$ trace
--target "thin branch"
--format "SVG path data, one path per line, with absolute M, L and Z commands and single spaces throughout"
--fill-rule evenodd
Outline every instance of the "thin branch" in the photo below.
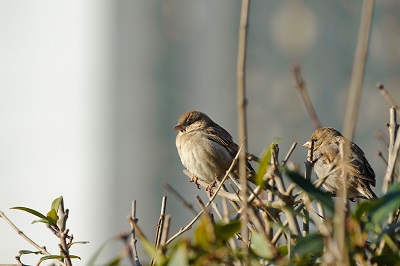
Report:
M 383 83 L 378 83 L 376 86 L 377 88 L 390 105 L 397 110 L 399 110 L 399 107 L 395 100 L 393 99 L 389 93 L 385 88 Z
M 303 236 L 305 236 L 309 234 L 309 222 L 310 218 L 309 213 L 309 205 L 306 205 L 306 208 L 303 209 L 303 215 L 304 213 L 303 222 Z M 305 179 L 310 181 L 311 183 L 312 164 L 311 162 L 307 160 L 305 163 Z M 304 193 L 303 196 L 303 201 L 305 202 L 310 201 L 309 197 L 307 193 Z M 311 145 L 311 149 L 310 147 L 309 152 L 313 150 L 313 146 L 312 148 L 314 142 L 312 140 Z
M 155 242 L 155 246 L 157 250 L 158 249 L 160 245 L 161 235 L 162 237 L 162 231 L 164 228 L 165 212 L 166 210 L 167 196 L 163 196 L 162 201 L 160 214 L 159 221 L 157 225 L 157 234 Z
M 175 190 L 172 186 L 167 183 L 168 184 L 164 184 L 164 188 L 174 196 L 186 207 L 194 214 L 195 214 L 196 216 L 197 212 L 194 208 L 193 205 L 184 199 L 183 196 L 181 196 L 179 192 Z M 189 177 L 192 178 L 192 175 L 188 172 L 186 170 L 185 174 L 189 173 Z
M 131 226 L 131 228 L 133 228 L 138 235 L 141 240 L 142 241 L 146 242 L 149 245 L 151 245 L 150 242 L 144 234 L 143 232 L 140 228 L 136 220 L 131 217 L 133 216 L 128 216 L 127 218 Z
M 210 242 L 215 242 L 216 240 L 216 236 L 213 224 L 213 219 L 211 215 L 208 211 L 206 206 L 204 204 L 200 197 L 197 194 L 195 197 L 197 201 L 203 212 L 203 214 L 207 222 L 207 228 L 204 233 L 207 234 L 208 238 Z
M 335 207 L 333 221 L 334 228 L 333 233 L 333 237 L 334 243 L 332 243 L 334 248 L 327 251 L 331 253 L 339 264 L 340 265 L 350 265 L 348 253 L 348 247 L 346 233 L 346 223 L 348 215 L 348 186 L 347 169 L 346 165 L 349 163 L 350 157 L 350 145 L 344 145 L 342 142 L 339 147 L 340 151 L 340 158 L 342 158 L 341 162 L 339 162 L 339 166 L 341 170 L 341 177 L 339 182 L 343 183 L 342 184 L 342 188 L 336 192 L 338 197 L 335 203 Z
M 388 166 L 388 162 L 385 157 L 384 157 L 382 152 L 379 150 L 377 153 L 378 157 L 380 157 L 384 163 L 386 167 Z
M 248 220 L 247 203 L 247 189 L 246 152 L 247 148 L 246 139 L 247 134 L 246 119 L 246 105 L 245 82 L 245 71 L 246 53 L 247 31 L 249 8 L 250 0 L 242 0 L 239 31 L 237 65 L 237 84 L 238 106 L 238 127 L 240 144 L 243 148 L 240 153 L 239 158 L 239 175 L 242 187 L 241 192 L 241 197 L 243 201 L 243 208 L 241 223 L 241 235 L 244 242 L 242 250 L 243 254 L 243 264 L 248 265 L 248 239 L 249 235 L 247 227 Z
M 297 64 L 292 67 L 292 73 L 294 74 L 295 80 L 295 87 L 300 94 L 301 97 L 304 105 L 309 116 L 312 124 L 315 130 L 316 129 L 323 127 L 322 126 L 319 120 L 312 103 L 307 90 L 306 84 L 301 74 L 301 70 L 300 65 Z
M 284 167 L 292 154 L 298 143 L 299 142 L 294 142 L 286 155 L 284 159 L 281 163 L 282 167 L 283 165 Z
M 135 230 L 135 228 L 132 223 L 131 226 L 131 240 L 130 245 L 131 243 L 131 249 L 132 253 L 130 253 L 130 258 L 133 265 L 137 266 L 141 266 L 141 264 L 139 260 L 136 244 L 137 242 Z M 130 218 L 135 221 L 135 223 L 139 222 L 136 216 L 136 200 L 133 200 L 132 203 L 132 212 Z
M 275 235 L 271 241 L 272 244 L 276 244 L 279 239 L 282 235 L 284 228 L 284 227 L 288 226 L 289 222 L 289 220 L 287 219 L 278 230 Z M 294 211 L 295 213 L 301 211 L 304 207 L 305 206 L 304 203 L 299 204 Z
M 397 119 L 396 112 L 395 108 L 391 108 L 390 111 L 390 123 L 388 128 L 390 137 L 388 157 L 388 164 L 386 172 L 384 178 L 382 188 L 382 193 L 386 193 L 388 188 L 393 181 L 393 175 L 396 162 L 398 157 L 398 153 L 400 146 L 400 130 L 398 130 L 399 125 L 397 123 Z
M 356 47 L 352 73 L 349 89 L 349 94 L 347 100 L 347 104 L 344 121 L 343 130 L 343 135 L 351 141 L 353 138 L 358 116 L 360 104 L 366 62 L 368 49 L 369 45 L 373 11 L 374 7 L 374 0 L 364 0 L 362 6 L 360 24 L 357 43 L 357 47 Z
M 171 216 L 172 218 L 171 214 L 168 214 L 165 216 L 164 227 L 162 231 L 163 232 L 162 235 L 160 243 L 160 246 L 164 246 L 166 242 L 168 239 L 169 232 L 170 226 Z
M 218 208 L 217 204 L 213 201 L 211 204 L 211 206 L 213 209 L 215 213 L 221 221 L 223 220 L 223 216 L 219 209 Z M 208 194 L 209 199 L 212 197 L 210 196 L 212 195 Z
M 57 222 L 59 229 L 60 235 L 59 233 L 60 243 L 59 242 L 60 250 L 60 255 L 63 255 L 67 266 L 72 266 L 72 262 L 69 253 L 69 245 L 67 244 L 68 234 L 68 229 L 66 229 L 66 222 L 68 218 L 69 210 L 64 210 L 64 201 L 62 197 L 61 200 L 58 213 L 59 214 L 59 218 Z
M 228 191 L 220 190 L 219 190 L 217 194 L 221 197 L 222 197 L 231 201 L 240 202 L 240 200 L 237 196 L 236 194 L 227 192 Z M 207 188 L 209 184 L 209 183 L 206 182 L 202 180 L 198 179 L 197 182 L 198 184 L 204 188 Z M 217 188 L 218 187 L 214 187 L 209 190 L 209 191 L 212 195 L 216 194 Z M 192 178 L 192 174 L 186 170 L 183 170 L 183 173 L 189 177 L 190 179 Z M 197 214 L 198 212 L 194 213 Z
M 12 222 L 1 210 L 0 213 L 0 217 L 2 217 L 17 233 L 29 243 L 42 253 L 44 255 L 51 255 L 45 248 L 40 246 L 35 242 L 27 236 L 13 223 Z M 56 259 L 52 259 L 52 261 L 53 261 L 59 265 L 63 266 L 67 266 L 66 265 L 65 263 L 61 261 Z
M 273 168 L 273 173 L 274 179 L 276 186 L 281 194 L 285 194 L 286 190 L 285 186 L 284 185 L 282 174 L 277 168 L 279 164 L 278 158 L 279 154 L 279 148 L 277 144 L 272 144 L 271 151 L 271 155 L 272 165 L 268 168 Z M 282 209 L 286 216 L 288 221 L 289 221 L 289 227 L 291 231 L 291 236 L 296 237 L 300 235 L 301 233 L 299 225 L 297 220 L 294 214 L 288 208 L 284 208 Z
M 165 215 L 166 204 L 167 200 L 167 196 L 163 196 L 162 201 L 160 215 L 159 220 L 157 224 L 157 228 L 156 233 L 154 244 L 156 249 L 158 250 L 160 246 L 161 239 L 163 234 L 164 225 Z M 151 260 L 150 265 L 155 265 L 155 261 L 154 256 Z
M 260 158 L 255 155 L 251 153 L 247 153 L 246 155 L 246 159 L 250 161 L 254 161 L 259 163 L 260 162 Z
M 374 136 L 379 140 L 382 141 L 380 142 L 386 146 L 384 147 L 388 147 L 389 145 L 389 140 L 388 142 L 387 138 L 381 130 L 380 130 L 376 132 L 375 132 Z

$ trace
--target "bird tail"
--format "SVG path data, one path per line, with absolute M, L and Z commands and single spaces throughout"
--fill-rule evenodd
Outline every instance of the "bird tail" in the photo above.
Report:
M 362 194 L 366 197 L 364 198 L 371 199 L 377 199 L 378 197 L 376 195 L 368 185 L 363 189 L 364 194 L 363 192 Z

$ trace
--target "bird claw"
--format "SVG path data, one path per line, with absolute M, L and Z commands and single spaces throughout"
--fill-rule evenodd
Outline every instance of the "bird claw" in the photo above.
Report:
M 192 175 L 192 177 L 190 181 L 191 182 L 192 182 L 196 185 L 199 190 L 200 188 L 200 186 L 198 182 L 198 177 L 194 175 Z
M 212 188 L 214 187 L 217 182 L 217 179 L 214 179 L 214 181 L 207 185 L 206 190 L 206 191 L 211 193 Z

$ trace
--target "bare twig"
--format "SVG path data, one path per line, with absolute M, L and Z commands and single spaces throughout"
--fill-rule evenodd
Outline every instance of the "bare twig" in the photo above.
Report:
M 276 244 L 279 239 L 282 235 L 284 229 L 282 228 L 285 227 L 289 224 L 289 220 L 288 219 L 282 224 L 281 228 L 278 229 L 271 242 L 272 244 Z M 305 205 L 302 203 L 298 206 L 296 207 L 294 212 L 298 212 L 302 210 L 303 209 Z
M 216 204 L 214 200 L 211 204 L 211 206 L 213 209 L 215 213 L 221 221 L 224 221 L 224 217 L 219 209 L 217 204 Z M 211 196 L 211 195 L 208 195 L 210 200 Z
M 388 142 L 387 138 L 381 130 L 380 130 L 376 132 L 375 132 L 374 136 L 379 140 L 386 146 L 384 147 L 388 147 L 389 145 L 389 140 Z
M 240 200 L 237 196 L 236 194 L 227 192 L 228 191 L 220 190 L 219 190 L 217 194 L 221 197 L 222 197 L 231 201 L 240 202 Z M 204 188 L 208 188 L 206 187 L 210 184 L 200 179 L 196 181 L 198 182 L 197 183 Z M 184 174 L 188 176 L 191 180 L 192 177 L 192 174 L 186 170 L 183 170 Z M 216 193 L 217 189 L 217 187 L 214 187 L 210 189 L 210 193 L 214 195 Z M 197 214 L 198 212 L 194 213 Z
M 323 127 L 322 126 L 319 120 L 312 103 L 307 90 L 305 82 L 301 74 L 301 70 L 300 65 L 297 64 L 292 67 L 292 73 L 294 74 L 295 80 L 295 87 L 298 91 L 299 92 L 306 109 L 307 112 L 310 118 L 312 124 L 315 130 L 316 129 Z
M 69 210 L 64 210 L 64 202 L 62 197 L 60 203 L 58 212 L 59 218 L 57 222 L 57 224 L 59 228 L 59 235 L 60 241 L 59 245 L 60 249 L 60 255 L 63 255 L 67 266 L 72 266 L 71 257 L 70 259 L 69 250 L 69 246 L 67 243 L 67 239 L 69 238 L 68 233 L 69 229 L 66 229 L 66 222 L 68 218 Z
M 258 163 L 260 162 L 260 158 L 255 155 L 251 153 L 247 153 L 246 155 L 246 159 L 250 161 L 254 161 Z
M 178 200 L 194 214 L 195 214 L 196 216 L 197 212 L 194 208 L 192 204 L 191 204 L 182 197 L 178 191 L 177 191 L 171 186 L 167 183 L 168 184 L 164 184 L 164 188 L 177 198 Z M 186 169 L 186 173 L 185 174 L 189 173 L 189 177 L 192 178 L 192 176 Z
M 389 136 L 388 161 L 387 169 L 384 178 L 382 188 L 383 193 L 386 193 L 390 185 L 393 183 L 395 174 L 394 171 L 396 163 L 398 159 L 398 155 L 400 147 L 400 133 L 399 126 L 397 123 L 397 113 L 395 107 L 390 107 L 390 123 L 388 124 Z M 388 226 L 397 221 L 398 217 L 398 209 L 397 213 L 389 213 L 387 221 Z M 384 249 L 386 244 L 385 239 L 381 239 L 381 241 L 377 250 L 377 254 L 380 255 Z M 398 175 L 397 177 L 398 181 L 399 179 Z
M 160 214 L 159 221 L 157 225 L 157 231 L 156 235 L 155 244 L 156 249 L 158 249 L 160 246 L 161 238 L 163 233 L 162 231 L 164 228 L 165 215 L 167 199 L 167 196 L 163 196 L 162 201 Z
M 162 201 L 160 215 L 159 220 L 157 224 L 157 228 L 156 233 L 154 244 L 156 249 L 158 250 L 160 246 L 161 239 L 163 234 L 164 224 L 165 216 L 165 212 L 166 206 L 167 196 L 163 196 Z M 153 257 L 150 263 L 150 265 L 155 265 L 155 261 L 154 257 Z
M 131 226 L 131 228 L 133 228 L 141 240 L 141 241 L 145 241 L 148 245 L 151 245 L 150 242 L 144 234 L 142 230 L 140 228 L 136 220 L 131 217 L 131 216 L 127 216 L 128 220 Z
M 164 227 L 162 231 L 162 235 L 161 239 L 160 246 L 164 246 L 165 244 L 168 239 L 169 231 L 170 228 L 171 214 L 168 214 L 165 216 Z
M 206 224 L 206 228 L 207 228 L 204 233 L 207 234 L 209 242 L 215 242 L 216 240 L 216 236 L 213 224 L 213 219 L 212 215 L 208 212 L 207 208 L 204 204 L 200 197 L 197 195 L 196 194 L 196 199 L 203 212 L 203 216 L 204 216 L 207 222 Z
M 378 157 L 380 157 L 384 163 L 386 167 L 388 166 L 388 162 L 385 157 L 384 157 L 382 152 L 379 150 L 377 153 Z
M 264 248 L 270 249 L 272 252 L 274 257 L 276 255 L 277 251 L 275 246 L 270 242 L 270 238 L 267 234 L 263 227 L 261 222 L 259 218 L 255 213 L 255 212 L 254 208 L 250 207 L 249 208 L 249 220 L 255 225 L 256 231 L 264 237 L 267 245 L 269 245 Z
M 395 100 L 393 99 L 389 93 L 385 88 L 383 83 L 378 83 L 376 86 L 377 88 L 390 105 L 397 110 L 399 110 L 399 107 Z
M 133 265 L 137 266 L 141 266 L 141 264 L 139 260 L 136 244 L 137 242 L 135 230 L 135 228 L 132 223 L 131 226 L 131 243 L 130 241 L 132 253 L 130 253 L 130 258 Z M 139 222 L 136 216 L 136 200 L 133 200 L 132 203 L 132 212 L 130 218 L 135 221 L 135 223 Z
M 353 68 L 349 90 L 349 95 L 347 99 L 347 104 L 343 128 L 343 135 L 351 141 L 353 138 L 358 116 L 365 69 L 371 29 L 373 9 L 374 9 L 374 0 L 364 0 L 361 12 L 361 18 L 357 42 L 353 64 Z
M 329 239 L 331 238 L 330 233 L 329 222 L 326 220 L 321 219 L 321 217 L 312 205 L 309 197 L 307 197 L 304 202 L 305 206 L 309 212 L 308 212 L 310 217 L 315 224 L 315 225 L 318 229 L 318 230 L 323 236 L 328 238 Z
M 285 194 L 286 193 L 286 189 L 284 185 L 282 174 L 277 168 L 279 164 L 278 158 L 279 154 L 279 148 L 277 144 L 272 144 L 271 150 L 271 154 L 272 164 L 269 168 L 273 167 L 275 171 L 274 172 L 274 179 L 276 186 L 281 194 Z M 289 222 L 289 227 L 291 231 L 291 236 L 296 237 L 300 235 L 301 233 L 299 225 L 295 216 L 288 208 L 283 208 L 283 212 L 284 212 Z
M 309 234 L 309 222 L 310 216 L 309 218 L 309 213 L 308 208 L 309 210 L 309 205 L 306 205 L 306 208 L 304 208 L 303 213 L 304 214 L 303 221 L 303 236 L 305 236 Z M 309 180 L 311 183 L 312 164 L 311 162 L 307 160 L 305 163 L 305 179 Z M 303 193 L 303 202 L 310 201 L 308 196 L 307 193 Z M 312 147 L 314 142 L 312 140 L 311 144 L 311 148 L 309 150 L 312 154 L 313 147 Z
M 238 134 L 240 143 L 243 148 L 239 156 L 239 175 L 242 187 L 241 192 L 241 197 L 243 201 L 243 208 L 241 223 L 241 235 L 244 242 L 242 250 L 243 252 L 243 264 L 248 265 L 248 239 L 249 235 L 247 227 L 248 218 L 247 207 L 247 192 L 246 155 L 247 146 L 246 141 L 247 131 L 246 122 L 246 105 L 245 82 L 245 68 L 246 54 L 247 32 L 247 28 L 249 9 L 250 0 L 242 0 L 239 31 L 238 46 L 237 69 L 237 78 L 238 112 L 238 128 L 239 134 Z
M 44 255 L 51 255 L 45 248 L 40 246 L 35 242 L 27 236 L 13 223 L 12 222 L 1 210 L 0 213 L 0 217 L 2 217 L 17 233 L 29 243 L 42 253 Z M 52 259 L 52 261 L 53 261 L 59 265 L 63 266 L 67 266 L 66 265 L 65 263 L 61 261 L 56 259 Z
M 397 117 L 395 108 L 391 108 L 390 111 L 390 123 L 388 127 L 390 137 L 389 146 L 388 159 L 388 163 L 387 170 L 384 177 L 384 181 L 382 187 L 382 193 L 386 193 L 388 188 L 393 181 L 393 175 L 396 162 L 398 157 L 398 153 L 400 146 L 400 138 L 399 133 L 400 131 L 398 129 L 399 125 L 397 123 Z
M 299 142 L 294 142 L 286 155 L 284 159 L 281 163 L 282 167 L 283 165 L 284 167 L 292 154 L 298 143 Z
M 340 156 L 342 159 L 338 166 L 341 168 L 341 175 L 342 189 L 338 190 L 337 193 L 338 198 L 335 203 L 334 218 L 333 217 L 334 231 L 333 238 L 335 243 L 332 243 L 332 249 L 327 251 L 332 254 L 340 266 L 341 265 L 350 265 L 348 253 L 346 233 L 346 222 L 348 215 L 348 196 L 347 189 L 348 191 L 347 171 L 346 164 L 348 164 L 350 159 L 349 155 L 351 146 L 341 143 L 339 147 L 340 149 Z

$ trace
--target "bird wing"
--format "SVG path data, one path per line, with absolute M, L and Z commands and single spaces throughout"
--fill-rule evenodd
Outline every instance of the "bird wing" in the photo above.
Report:
M 232 136 L 223 128 L 218 125 L 218 124 L 214 123 L 214 125 L 206 128 L 205 130 L 206 136 L 208 139 L 217 143 L 225 148 L 233 158 L 236 156 L 239 150 L 239 146 L 234 142 Z M 246 165 L 247 167 L 250 172 L 254 172 L 254 170 L 250 163 L 247 160 Z M 224 138 L 219 137 L 224 135 Z
M 350 162 L 349 166 L 347 169 L 349 175 L 355 176 L 361 179 L 365 184 L 375 186 L 375 175 L 374 171 L 365 156 L 362 150 L 354 143 L 340 136 L 341 137 L 337 137 L 334 144 L 325 145 L 321 150 L 321 159 L 323 159 L 325 163 L 332 163 L 340 157 L 340 143 L 347 144 L 351 143 Z
M 365 156 L 364 152 L 354 143 L 352 143 L 352 153 L 351 162 L 356 168 L 359 172 L 359 176 L 366 182 L 370 184 L 375 187 L 376 183 L 374 170 L 372 168 Z

